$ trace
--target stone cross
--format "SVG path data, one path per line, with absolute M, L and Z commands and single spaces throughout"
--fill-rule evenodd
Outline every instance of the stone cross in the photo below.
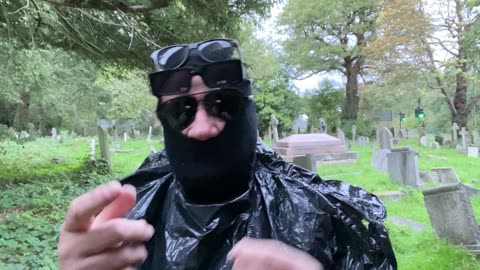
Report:
M 457 133 L 459 128 L 457 124 L 458 123 L 453 123 L 452 128 L 451 126 L 452 132 L 452 139 L 454 146 L 457 142 Z
M 326 134 L 327 132 L 327 124 L 323 118 L 319 118 L 319 125 L 320 133 L 322 133 Z
M 274 114 L 271 114 L 270 126 L 272 127 L 273 137 L 273 143 L 276 143 L 279 139 L 278 131 L 277 127 L 279 123 L 279 121 L 275 116 Z
M 354 141 L 356 137 L 357 126 L 354 124 L 352 126 L 352 141 Z
M 92 138 L 90 141 L 90 160 L 95 160 L 95 148 L 96 142 L 95 144 L 95 139 Z
M 461 130 L 460 134 L 462 137 L 462 147 L 465 151 L 467 149 L 466 136 L 468 133 L 465 127 L 462 127 Z
M 54 142 L 57 138 L 57 132 L 56 128 L 52 128 L 51 131 L 51 138 Z

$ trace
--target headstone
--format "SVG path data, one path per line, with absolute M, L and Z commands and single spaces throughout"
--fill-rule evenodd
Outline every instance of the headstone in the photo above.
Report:
M 352 141 L 355 141 L 356 137 L 357 126 L 354 124 L 352 126 Z
M 110 166 L 111 162 L 110 157 L 110 153 L 108 141 L 108 133 L 106 128 L 102 126 L 98 126 L 97 129 L 98 129 L 99 143 L 101 152 L 101 156 Z
M 430 144 L 430 148 L 436 149 L 440 149 L 440 144 L 437 142 L 433 142 Z
M 57 132 L 56 128 L 52 128 L 51 131 L 51 138 L 54 142 L 57 138 Z
M 125 136 L 123 136 L 124 140 L 124 142 L 127 142 L 128 140 L 128 135 L 125 131 L 123 135 Z
M 270 123 L 268 127 L 267 140 L 271 141 L 272 139 L 272 128 Z
M 406 139 L 408 137 L 405 130 L 403 129 L 399 129 L 398 136 L 399 138 Z
M 152 139 L 152 126 L 149 126 L 149 131 L 147 136 L 146 141 L 150 144 L 152 140 L 151 137 Z
M 96 142 L 95 144 L 95 139 L 92 138 L 90 141 L 90 160 L 95 160 L 95 148 Z
M 344 132 L 339 128 L 337 128 L 337 138 L 338 138 L 343 142 L 341 143 L 346 144 L 346 141 Z
M 473 245 L 480 244 L 480 229 L 476 221 L 470 200 L 466 192 L 462 189 L 460 184 L 447 185 L 425 190 L 423 191 L 424 199 L 428 212 L 431 223 L 438 237 L 443 238 L 454 244 Z
M 261 137 L 260 136 L 260 132 L 257 128 L 257 142 L 262 143 L 263 143 Z
M 327 127 L 328 127 L 326 122 L 323 118 L 319 118 L 319 131 L 320 133 L 324 133 L 324 134 L 328 133 Z
M 295 132 L 304 133 L 305 133 L 307 129 L 308 117 L 307 115 L 303 114 L 304 115 L 299 115 L 294 121 L 293 125 L 293 129 Z
M 479 152 L 479 148 L 475 146 L 473 147 L 468 147 L 468 157 L 478 158 Z
M 116 149 L 120 149 L 121 147 L 121 143 L 120 139 L 118 135 L 118 131 L 116 127 L 116 126 L 113 127 L 114 139 L 114 145 Z
M 279 122 L 277 118 L 276 118 L 274 114 L 271 114 L 271 117 L 270 124 L 272 128 L 273 138 L 273 143 L 275 143 L 279 141 L 278 129 L 277 129 Z
M 30 137 L 30 135 L 27 131 L 23 130 L 22 130 L 19 135 L 19 138 L 22 139 L 26 139 Z
M 439 182 L 443 184 L 455 184 L 460 183 L 460 180 L 453 167 L 437 167 L 430 170 L 438 175 Z
M 427 137 L 428 136 L 422 136 L 420 139 L 420 144 L 422 147 L 426 147 L 428 146 Z
M 457 133 L 459 129 L 459 125 L 458 127 L 457 123 L 453 123 L 451 128 L 452 130 L 452 139 L 454 146 L 457 143 L 458 137 Z
M 395 182 L 402 185 L 406 185 L 418 188 L 420 184 L 420 179 L 418 165 L 418 153 L 414 151 L 409 147 L 400 147 L 391 149 L 391 153 L 387 154 L 388 172 L 390 179 Z
M 471 133 L 471 144 L 475 146 L 480 146 L 480 136 L 477 130 L 472 130 Z
M 460 134 L 462 137 L 462 146 L 463 150 L 466 150 L 467 148 L 467 139 L 466 137 L 468 133 L 465 127 L 462 127 L 461 130 Z
M 388 170 L 388 162 L 387 155 L 391 153 L 391 150 L 389 149 L 379 149 L 381 150 L 375 152 L 372 157 L 371 162 L 371 166 L 382 172 L 387 172 Z
M 367 143 L 366 137 L 362 136 L 359 136 L 358 139 L 358 145 L 361 147 L 365 147 Z
M 393 136 L 389 129 L 385 127 L 381 129 L 379 133 L 379 139 L 380 149 L 391 149 L 392 147 L 392 142 Z

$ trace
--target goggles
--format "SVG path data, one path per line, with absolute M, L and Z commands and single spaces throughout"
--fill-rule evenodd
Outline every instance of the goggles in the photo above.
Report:
M 176 45 L 171 46 L 160 49 L 152 53 L 151 56 L 157 71 L 159 71 L 178 68 L 184 64 L 192 53 L 189 51 L 195 51 L 202 60 L 207 63 L 236 59 L 242 60 L 239 47 L 237 41 L 232 39 L 211 39 L 213 40 L 204 41 L 199 43 Z
M 246 102 L 253 99 L 253 96 L 244 96 L 240 90 L 231 88 L 224 89 L 209 91 L 200 102 L 203 102 L 206 112 L 211 116 L 217 117 L 226 121 L 234 120 L 242 111 Z M 202 93 L 196 93 L 198 94 L 177 97 L 159 104 L 157 111 L 160 117 L 166 120 L 171 127 L 179 131 L 181 131 L 189 126 L 194 121 L 198 106 L 198 100 L 193 96 Z
M 195 69 L 188 67 L 179 68 L 160 71 L 149 74 L 151 88 L 152 94 L 158 97 L 170 95 L 174 95 L 184 93 L 190 90 L 192 77 L 196 75 L 200 75 L 207 86 L 212 89 L 221 88 L 241 82 L 244 78 L 242 62 L 239 60 L 226 60 L 207 64 L 200 67 L 200 69 Z

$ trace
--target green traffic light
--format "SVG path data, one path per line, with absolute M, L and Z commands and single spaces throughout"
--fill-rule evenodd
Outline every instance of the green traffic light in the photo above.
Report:
M 404 117 L 402 117 L 401 120 L 401 122 L 406 122 L 406 118 Z
M 419 113 L 418 116 L 419 119 L 423 119 L 425 116 L 425 114 L 423 113 Z

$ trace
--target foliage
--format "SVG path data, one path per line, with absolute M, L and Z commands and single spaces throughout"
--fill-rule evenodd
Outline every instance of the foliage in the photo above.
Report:
M 357 119 L 358 103 L 358 78 L 362 73 L 366 56 L 363 51 L 369 41 L 375 34 L 375 23 L 381 7 L 378 0 L 361 1 L 357 0 L 340 1 L 322 0 L 313 1 L 305 0 L 289 0 L 278 22 L 285 27 L 285 33 L 290 37 L 283 42 L 289 63 L 295 66 L 297 75 L 305 77 L 322 72 L 339 72 L 346 77 L 346 96 L 342 111 L 342 119 L 353 120 Z
M 0 37 L 18 40 L 17 46 L 21 48 L 31 48 L 35 46 L 46 48 L 50 46 L 58 47 L 79 52 L 98 62 L 118 62 L 124 65 L 135 65 L 142 68 L 148 67 L 150 63 L 148 56 L 154 48 L 168 44 L 191 42 L 214 37 L 225 36 L 234 37 L 238 31 L 244 17 L 264 16 L 268 13 L 271 5 L 278 1 L 272 0 L 249 0 L 237 2 L 218 0 L 194 0 L 160 1 L 165 4 L 140 12 L 131 12 L 127 9 L 118 7 L 119 1 L 35 1 L 25 0 L 13 1 L 1 0 L 0 5 Z M 126 3 L 138 7 L 149 2 L 144 0 L 139 0 Z M 123 0 L 120 5 L 125 7 Z
M 317 88 L 305 92 L 303 98 L 306 104 L 307 112 L 306 112 L 309 117 L 308 126 L 318 128 L 319 126 L 319 118 L 323 118 L 328 123 L 329 133 L 336 133 L 335 127 L 340 127 L 341 104 L 343 103 L 344 95 L 340 89 L 335 88 L 334 83 L 328 80 L 324 80 L 319 83 Z

